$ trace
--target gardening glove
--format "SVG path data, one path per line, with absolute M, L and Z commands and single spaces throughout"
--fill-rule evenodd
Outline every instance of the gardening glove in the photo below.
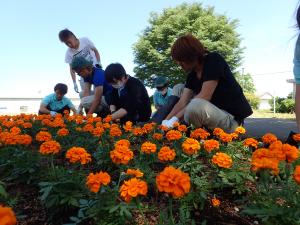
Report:
M 75 80 L 73 83 L 74 84 L 74 88 L 75 92 L 79 93 L 78 85 L 77 84 Z
M 168 121 L 169 120 L 163 120 L 161 124 L 164 126 L 166 126 L 166 125 Z
M 173 128 L 175 122 L 178 122 L 180 120 L 175 116 L 172 117 L 172 118 L 166 121 L 164 126 L 168 127 L 169 128 Z
M 50 115 L 53 116 L 54 116 L 58 113 L 54 111 L 50 111 Z

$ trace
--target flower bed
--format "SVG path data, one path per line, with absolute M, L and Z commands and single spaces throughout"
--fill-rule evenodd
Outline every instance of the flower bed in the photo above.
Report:
M 15 224 L 15 216 L 20 224 L 31 224 L 26 222 L 32 217 L 45 218 L 43 223 L 54 224 L 201 224 L 219 224 L 226 222 L 237 224 L 265 224 L 300 224 L 300 164 L 298 148 L 281 142 L 273 134 L 266 134 L 259 140 L 244 137 L 245 129 L 239 126 L 234 133 L 228 134 L 217 127 L 212 133 L 200 128 L 196 129 L 177 124 L 172 130 L 150 123 L 138 128 L 128 121 L 124 126 L 112 123 L 110 117 L 105 118 L 62 115 L 58 114 L 54 117 L 21 114 L 16 116 L 0 116 L 0 203 L 0 215 L 4 215 L 8 222 L 3 224 Z M 31 214 L 19 205 L 25 200 L 29 201 L 27 207 L 34 204 L 40 211 Z M 293 139 L 300 142 L 300 134 L 295 134 Z M 30 189 L 31 195 L 21 192 Z M 32 198 L 33 192 L 36 197 Z M 31 196 L 28 200 L 26 196 Z

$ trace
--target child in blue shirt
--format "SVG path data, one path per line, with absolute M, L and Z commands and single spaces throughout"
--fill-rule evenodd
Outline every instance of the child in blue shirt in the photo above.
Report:
M 159 76 L 158 76 L 155 81 L 155 83 L 156 91 L 154 92 L 153 99 L 156 110 L 157 110 L 161 107 L 166 104 L 167 100 L 168 97 L 172 95 L 172 89 L 168 87 L 168 82 L 166 78 L 167 77 Z

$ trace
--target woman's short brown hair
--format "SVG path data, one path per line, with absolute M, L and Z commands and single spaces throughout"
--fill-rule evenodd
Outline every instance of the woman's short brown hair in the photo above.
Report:
M 206 55 L 207 51 L 200 41 L 194 36 L 191 34 L 187 34 L 180 37 L 176 40 L 172 46 L 171 51 L 171 55 L 173 59 L 173 60 L 177 61 L 186 62 L 191 62 L 196 60 L 202 63 L 205 53 Z

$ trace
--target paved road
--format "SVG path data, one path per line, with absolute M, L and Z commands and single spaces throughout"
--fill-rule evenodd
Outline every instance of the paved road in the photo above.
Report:
M 291 130 L 295 131 L 296 133 L 297 129 L 296 121 L 292 120 L 285 119 L 265 118 L 247 118 L 244 125 L 247 131 L 247 136 L 259 138 L 263 136 L 266 133 L 270 132 L 274 134 L 281 140 L 285 141 L 289 134 Z

